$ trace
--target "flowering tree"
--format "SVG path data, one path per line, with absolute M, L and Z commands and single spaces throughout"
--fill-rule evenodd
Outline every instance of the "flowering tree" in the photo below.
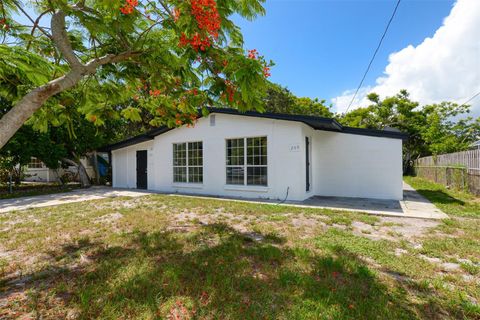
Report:
M 0 120 L 0 149 L 27 120 L 36 128 L 45 130 L 49 125 L 67 125 L 71 120 L 65 110 L 67 106 L 76 105 L 85 118 L 98 126 L 103 125 L 106 118 L 122 116 L 130 120 L 140 120 L 140 114 L 147 111 L 152 115 L 150 124 L 155 126 L 193 124 L 200 108 L 221 103 L 242 110 L 254 108 L 260 109 L 272 63 L 265 60 L 256 50 L 244 51 L 240 29 L 229 19 L 234 13 L 250 20 L 263 13 L 262 0 L 77 0 L 40 0 L 34 1 L 0 0 L 0 95 L 14 102 L 14 106 Z

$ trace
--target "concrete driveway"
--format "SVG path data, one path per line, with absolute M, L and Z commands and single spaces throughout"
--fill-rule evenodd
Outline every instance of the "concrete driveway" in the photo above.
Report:
M 172 196 L 182 196 L 200 198 L 212 198 L 227 201 L 239 201 L 243 202 L 276 204 L 284 206 L 291 206 L 313 208 L 335 209 L 339 210 L 363 212 L 376 215 L 417 218 L 430 219 L 443 219 L 449 217 L 436 207 L 429 201 L 418 193 L 408 184 L 404 183 L 404 198 L 402 201 L 355 198 L 329 197 L 315 196 L 304 201 L 288 201 L 281 203 L 274 201 L 234 198 L 221 198 L 213 196 L 203 196 L 179 194 L 169 194 Z M 131 189 L 116 189 L 105 187 L 93 187 L 88 189 L 77 189 L 71 192 L 19 198 L 12 199 L 0 200 L 0 213 L 4 212 L 57 205 L 69 203 L 125 196 L 132 197 L 138 197 L 156 193 L 156 192 Z
M 144 192 L 140 190 L 119 190 L 106 187 L 92 187 L 88 189 L 76 189 L 70 192 L 52 194 L 17 198 L 0 200 L 0 213 L 19 210 L 24 210 L 32 208 L 44 207 L 77 202 L 125 196 L 132 197 L 140 197 L 151 193 L 149 192 Z

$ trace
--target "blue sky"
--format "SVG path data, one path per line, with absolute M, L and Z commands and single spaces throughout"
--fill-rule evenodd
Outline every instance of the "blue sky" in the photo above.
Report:
M 272 70 L 271 80 L 289 88 L 295 95 L 324 99 L 333 106 L 332 111 L 341 113 L 346 110 L 391 15 L 397 0 L 265 0 L 266 15 L 250 21 L 235 17 L 235 22 L 242 28 L 246 49 L 256 49 L 277 64 Z M 413 99 L 423 104 L 451 101 L 461 104 L 480 91 L 480 0 L 402 0 L 393 22 L 368 75 L 350 110 L 368 104 L 365 96 L 370 92 L 378 92 L 382 97 L 394 95 L 401 89 L 407 89 Z M 474 116 L 480 116 L 480 95 L 471 103 Z
M 344 90 L 356 88 L 370 59 L 396 3 L 396 0 L 357 1 L 289 0 L 266 0 L 266 15 L 258 18 L 252 22 L 236 19 L 243 31 L 246 48 L 255 48 L 268 58 L 273 60 L 277 64 L 272 70 L 271 81 L 287 86 L 296 95 L 325 99 L 330 103 L 332 98 L 341 95 Z M 374 85 L 376 80 L 383 72 L 388 63 L 389 54 L 400 50 L 410 45 L 417 46 L 427 37 L 432 37 L 452 8 L 454 0 L 433 0 L 427 1 L 403 0 L 380 50 L 363 85 Z

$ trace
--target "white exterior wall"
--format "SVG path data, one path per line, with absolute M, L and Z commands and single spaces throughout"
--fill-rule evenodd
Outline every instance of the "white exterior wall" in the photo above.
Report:
M 313 131 L 313 159 L 314 191 L 315 195 L 370 198 L 399 200 L 403 198 L 402 183 L 402 140 L 398 139 L 321 131 Z
M 194 128 L 182 127 L 157 136 L 153 141 L 144 142 L 136 145 L 112 151 L 113 181 L 113 187 L 136 188 L 136 150 L 148 150 L 148 189 L 157 191 L 187 193 L 252 198 L 284 199 L 289 188 L 288 200 L 305 200 L 304 189 L 304 176 L 301 170 L 302 166 L 298 159 L 300 155 L 300 151 L 289 151 L 296 145 L 300 145 L 302 138 L 300 126 L 294 122 L 219 114 L 215 114 L 215 126 L 210 126 L 210 117 L 200 119 Z M 226 185 L 226 139 L 233 138 L 254 137 L 267 136 L 268 186 L 254 186 Z M 179 183 L 173 183 L 173 143 L 203 141 L 203 184 Z
M 24 180 L 26 181 L 39 182 L 54 182 L 58 181 L 59 177 L 58 176 L 57 171 L 44 167 L 46 168 L 26 168 L 24 172 L 26 176 Z
M 194 128 L 182 127 L 155 137 L 154 148 L 155 168 L 152 189 L 167 192 L 193 193 L 236 197 L 281 199 L 285 198 L 288 187 L 289 189 L 288 200 L 304 200 L 303 183 L 303 176 L 301 172 L 301 164 L 298 160 L 300 152 L 290 152 L 290 146 L 301 144 L 301 127 L 295 122 L 231 115 L 215 114 L 215 126 L 210 126 L 210 117 L 200 119 Z M 234 138 L 255 137 L 267 136 L 268 186 L 250 186 L 226 185 L 226 139 Z M 203 184 L 173 183 L 173 143 L 203 141 Z
M 303 200 L 315 195 L 375 198 L 384 199 L 402 199 L 402 140 L 396 139 L 366 136 L 314 130 L 307 126 L 298 122 L 259 118 L 237 115 L 213 114 L 208 117 L 200 119 L 194 128 L 181 127 L 157 136 L 153 140 L 112 151 L 113 187 L 136 188 L 136 150 L 148 150 L 148 189 L 164 192 L 172 192 L 252 198 L 284 199 L 288 188 L 288 200 Z M 268 186 L 250 186 L 226 185 L 226 139 L 267 136 Z M 203 184 L 173 183 L 173 143 L 203 141 Z M 305 135 L 311 138 L 311 182 L 310 192 L 306 191 Z M 210 125 L 211 116 L 215 115 L 215 126 Z
M 124 148 L 112 151 L 112 186 L 120 188 L 136 188 L 137 177 L 136 176 L 136 150 L 147 150 L 147 175 L 148 189 L 155 190 L 153 181 L 155 165 L 153 159 L 153 141 L 148 141 Z

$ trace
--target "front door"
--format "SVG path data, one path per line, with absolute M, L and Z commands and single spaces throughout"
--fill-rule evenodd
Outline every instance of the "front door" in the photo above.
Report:
M 305 150 L 306 168 L 306 190 L 307 192 L 310 191 L 310 141 L 309 137 L 305 137 Z
M 145 150 L 140 150 L 136 153 L 137 183 L 137 189 L 147 189 L 147 151 Z

